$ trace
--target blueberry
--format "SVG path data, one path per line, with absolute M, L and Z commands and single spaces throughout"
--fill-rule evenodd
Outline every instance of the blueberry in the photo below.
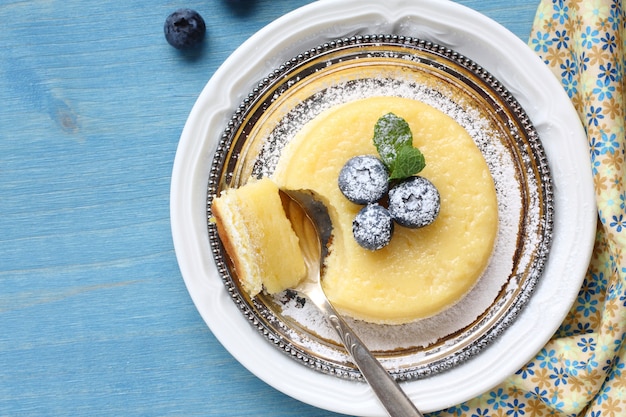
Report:
M 382 161 L 374 156 L 368 155 L 364 155 L 354 157 L 347 161 L 341 170 L 338 179 L 338 186 L 342 193 L 352 202 L 356 204 L 367 204 L 376 202 L 382 198 L 388 192 L 388 186 L 389 176 L 386 168 Z
M 426 226 L 432 223 L 439 213 L 440 207 L 440 195 L 436 188 L 430 181 L 423 177 L 419 176 L 414 176 L 403 181 L 391 188 L 389 192 L 389 211 L 393 219 L 400 225 L 411 228 L 418 228 Z
M 204 39 L 206 31 L 206 25 L 204 20 L 196 11 L 189 9 L 178 9 L 167 17 L 164 26 L 165 38 L 169 44 L 178 49 L 190 49 L 199 45 Z
M 357 214 L 353 222 L 353 234 L 356 241 L 361 247 L 372 251 L 381 249 L 389 244 L 393 233 L 394 225 L 391 215 L 387 209 L 375 203 L 376 204 L 370 204 L 362 208 Z

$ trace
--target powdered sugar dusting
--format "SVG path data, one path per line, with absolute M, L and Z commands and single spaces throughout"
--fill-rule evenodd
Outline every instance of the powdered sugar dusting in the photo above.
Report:
M 428 86 L 397 78 L 367 78 L 334 85 L 319 92 L 295 107 L 279 122 L 265 142 L 253 171 L 256 176 L 271 176 L 285 147 L 307 122 L 334 106 L 373 96 L 392 96 L 418 100 L 439 110 L 451 117 L 466 130 L 483 153 L 494 180 L 498 197 L 499 223 L 499 232 L 491 263 L 474 289 L 455 306 L 433 317 L 413 323 L 397 326 L 382 326 L 351 319 L 351 323 L 371 349 L 381 351 L 392 351 L 399 348 L 408 348 L 429 346 L 441 339 L 469 325 L 491 305 L 510 276 L 516 243 L 512 236 L 517 236 L 521 210 L 521 192 L 514 162 L 500 132 L 493 129 L 493 123 L 484 117 L 481 112 L 453 99 L 454 93 L 445 94 Z M 283 305 L 283 315 L 290 317 L 322 340 L 301 340 L 319 355 L 332 357 L 341 356 L 333 346 L 340 341 L 313 305 L 289 302 L 283 304 L 278 299 L 283 296 L 277 296 L 277 303 Z M 332 342 L 329 348 L 324 340 Z
M 423 227 L 432 223 L 438 215 L 440 208 L 440 197 L 437 189 L 430 181 L 423 177 L 419 176 L 415 176 L 392 188 L 389 193 L 389 210 L 393 218 L 400 224 L 406 227 Z
M 370 250 L 378 250 L 388 245 L 392 236 L 394 227 L 392 218 L 388 210 L 376 203 L 365 206 L 358 212 L 353 222 L 353 235 L 358 244 L 364 248 Z
M 338 186 L 342 193 L 351 201 L 357 204 L 365 204 L 377 202 L 387 193 L 388 189 L 389 176 L 387 170 L 382 161 L 373 155 L 363 155 L 354 157 L 347 161 L 340 171 L 338 179 Z

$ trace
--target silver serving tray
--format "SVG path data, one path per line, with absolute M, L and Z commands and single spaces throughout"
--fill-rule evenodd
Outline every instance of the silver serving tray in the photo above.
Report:
M 333 105 L 370 95 L 395 95 L 424 101 L 449 115 L 466 128 L 484 155 L 496 185 L 500 218 L 499 233 L 491 264 L 473 291 L 456 305 L 434 317 L 403 325 L 378 325 L 357 321 L 351 323 L 384 366 L 399 380 L 419 379 L 445 371 L 477 355 L 507 329 L 528 302 L 543 271 L 552 239 L 554 209 L 551 174 L 540 138 L 522 107 L 500 82 L 476 63 L 453 50 L 425 40 L 393 35 L 371 35 L 338 39 L 301 53 L 267 75 L 243 101 L 230 120 L 215 153 L 209 176 L 207 206 L 208 236 L 219 274 L 238 309 L 268 342 L 297 362 L 324 373 L 359 381 L 362 376 L 332 332 L 311 304 L 290 290 L 276 296 L 262 294 L 252 299 L 243 291 L 211 221 L 211 201 L 224 188 L 241 186 L 252 176 L 270 175 L 282 148 L 302 125 Z

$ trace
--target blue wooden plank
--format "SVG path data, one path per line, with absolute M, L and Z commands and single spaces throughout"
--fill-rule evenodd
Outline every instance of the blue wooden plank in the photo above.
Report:
M 0 102 L 0 396 L 0 415 L 170 415 L 237 416 L 252 415 L 329 417 L 335 415 L 300 403 L 267 386 L 236 362 L 211 334 L 193 306 L 178 270 L 169 229 L 169 181 L 178 139 L 188 113 L 201 89 L 220 64 L 246 39 L 269 22 L 310 0 L 249 0 L 247 9 L 235 8 L 225 0 L 150 3 L 140 0 L 87 2 L 72 0 L 4 1 L 0 7 Z M 165 17 L 177 7 L 191 7 L 201 12 L 207 21 L 208 38 L 200 54 L 183 54 L 166 44 L 161 30 Z M 499 21 L 523 39 L 527 38 L 537 2 L 524 2 L 459 0 Z

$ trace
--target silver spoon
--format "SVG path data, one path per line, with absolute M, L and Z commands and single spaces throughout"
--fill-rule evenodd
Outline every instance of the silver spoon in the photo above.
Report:
M 307 270 L 307 277 L 295 290 L 308 297 L 325 316 L 336 332 L 362 374 L 387 412 L 392 417 L 424 417 L 395 380 L 384 368 L 329 302 L 323 290 L 321 283 L 321 269 L 325 258 L 328 252 L 328 246 L 332 230 L 332 226 L 326 206 L 309 191 L 290 191 L 282 191 L 285 197 L 284 202 L 286 212 L 299 239 Z

